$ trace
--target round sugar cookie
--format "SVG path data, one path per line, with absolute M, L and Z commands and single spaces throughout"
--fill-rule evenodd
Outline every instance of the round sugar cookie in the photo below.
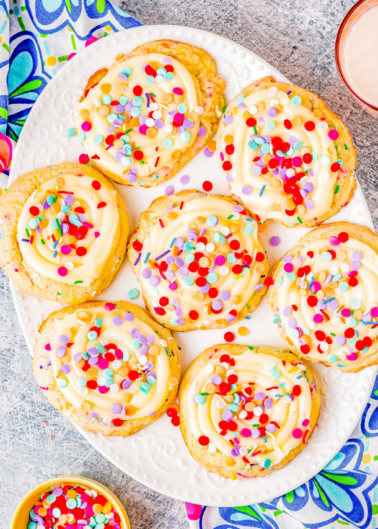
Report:
M 105 68 L 94 73 L 89 79 L 82 98 L 74 106 L 78 136 L 92 162 L 105 174 L 121 184 L 146 187 L 156 186 L 171 178 L 208 144 L 216 132 L 225 102 L 224 95 L 225 82 L 218 77 L 214 60 L 203 50 L 187 44 L 169 40 L 160 40 L 143 44 L 127 55 L 120 53 L 115 57 L 115 61 L 109 69 Z
M 193 458 L 208 470 L 230 479 L 240 479 L 264 476 L 283 467 L 302 451 L 317 422 L 320 405 L 320 398 L 315 379 L 307 365 L 288 351 L 276 348 L 221 344 L 207 349 L 194 361 L 186 372 L 180 387 L 180 427 L 185 442 Z
M 67 304 L 79 303 L 92 299 L 103 291 L 111 282 L 125 257 L 129 226 L 126 211 L 119 194 L 113 186 L 101 173 L 87 165 L 65 163 L 36 171 L 19 177 L 0 198 L 0 265 L 20 290 L 42 298 Z
M 222 328 L 242 320 L 256 308 L 267 288 L 265 281 L 269 270 L 265 251 L 259 238 L 257 224 L 243 205 L 228 197 L 207 195 L 194 189 L 156 199 L 142 215 L 138 226 L 129 243 L 129 260 L 139 280 L 146 306 L 157 321 L 170 329 L 180 331 Z
M 151 319 L 143 309 L 123 301 L 113 302 L 93 301 L 87 303 L 68 307 L 52 314 L 42 323 L 33 361 L 33 370 L 39 386 L 54 407 L 85 430 L 96 431 L 112 436 L 129 436 L 158 419 L 175 400 L 181 371 L 178 347 L 170 332 Z
M 354 172 L 357 162 L 356 150 L 350 133 L 342 121 L 325 104 L 318 96 L 300 87 L 275 81 L 271 76 L 258 80 L 245 88 L 228 106 L 222 118 L 217 138 L 217 152 L 224 173 L 233 192 L 240 196 L 244 203 L 261 221 L 274 220 L 291 227 L 305 226 L 310 227 L 318 225 L 334 215 L 351 200 L 356 186 Z
M 273 322 L 277 324 L 282 337 L 293 353 L 310 361 L 321 362 L 345 372 L 354 372 L 378 363 L 378 236 L 366 227 L 344 222 L 325 225 L 311 231 L 304 237 L 279 261 L 275 265 L 272 272 L 273 284 L 268 293 L 268 304 L 274 315 Z

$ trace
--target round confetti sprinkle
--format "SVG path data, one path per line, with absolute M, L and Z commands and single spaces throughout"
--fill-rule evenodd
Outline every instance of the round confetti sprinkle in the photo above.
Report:
M 213 184 L 209 181 L 204 181 L 202 185 L 203 188 L 205 192 L 210 192 L 213 188 Z
M 224 338 L 226 342 L 230 342 L 234 341 L 235 337 L 234 333 L 230 332 L 227 332 L 224 334 Z
M 168 185 L 165 190 L 165 194 L 168 195 L 172 195 L 174 192 L 174 187 L 172 185 Z
M 185 185 L 189 183 L 190 179 L 189 175 L 185 175 L 180 178 L 180 183 L 183 185 Z
M 128 295 L 129 299 L 133 300 L 138 298 L 139 296 L 139 290 L 134 288 L 134 289 L 129 290 Z
M 269 241 L 272 247 L 273 246 L 277 246 L 279 245 L 281 241 L 280 237 L 276 236 L 272 236 L 274 237 L 271 237 Z

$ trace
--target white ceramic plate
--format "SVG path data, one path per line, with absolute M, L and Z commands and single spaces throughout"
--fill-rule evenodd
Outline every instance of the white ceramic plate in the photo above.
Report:
M 161 493 L 189 502 L 210 505 L 235 506 L 266 501 L 292 490 L 314 476 L 334 457 L 350 435 L 360 417 L 371 392 L 377 369 L 369 368 L 357 374 L 341 374 L 336 369 L 317 366 L 316 370 L 322 394 L 322 402 L 320 419 L 309 442 L 299 456 L 282 469 L 265 477 L 243 481 L 229 480 L 207 472 L 192 459 L 182 439 L 179 428 L 174 427 L 166 416 L 129 438 L 109 437 L 80 430 L 87 440 L 119 468 L 137 480 Z M 129 52 L 137 46 L 152 40 L 164 38 L 179 40 L 204 48 L 216 61 L 220 75 L 226 80 L 228 101 L 244 87 L 259 77 L 270 75 L 281 81 L 288 81 L 285 77 L 253 53 L 227 39 L 196 29 L 172 26 L 145 26 L 124 31 L 96 42 L 74 57 L 50 82 L 35 104 L 24 126 L 12 164 L 11 181 L 23 174 L 39 168 L 64 162 L 76 162 L 81 151 L 77 138 L 67 139 L 65 132 L 73 124 L 71 108 L 74 102 L 81 94 L 88 78 L 96 69 L 110 65 L 118 52 Z M 169 182 L 177 191 L 194 188 L 201 189 L 203 180 L 212 180 L 214 193 L 229 195 L 230 191 L 215 155 L 207 159 L 202 152 Z M 32 353 L 38 335 L 37 328 L 51 311 L 59 309 L 61 305 L 24 294 L 12 285 L 12 291 L 17 313 L 29 348 Z M 236 334 L 238 343 L 256 345 L 283 346 L 264 298 L 250 319 L 242 323 L 250 329 L 250 334 L 244 338 L 237 335 L 238 324 L 227 328 Z M 270 227 L 261 235 L 271 265 L 296 243 L 309 230 L 303 229 L 290 230 L 278 224 L 270 223 Z M 184 369 L 206 348 L 224 341 L 224 330 L 174 334 L 182 350 L 182 364 Z M 116 185 L 127 207 L 132 230 L 136 225 L 140 215 L 156 197 L 163 195 L 167 184 L 147 190 Z M 100 298 L 111 301 L 128 298 L 128 291 L 139 286 L 126 259 L 113 282 Z M 353 199 L 333 220 L 346 220 L 374 228 L 360 186 Z M 277 247 L 270 247 L 269 240 L 273 234 L 280 236 L 282 243 Z M 180 178 L 184 174 L 191 175 L 188 186 L 180 185 Z M 142 304 L 140 297 L 136 302 Z

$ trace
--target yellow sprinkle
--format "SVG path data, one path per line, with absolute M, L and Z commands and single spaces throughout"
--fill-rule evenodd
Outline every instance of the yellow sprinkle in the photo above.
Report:
M 236 474 L 234 470 L 231 474 L 231 479 L 236 480 Z
M 245 327 L 243 326 L 238 329 L 238 334 L 242 336 L 247 336 L 249 334 L 249 330 Z

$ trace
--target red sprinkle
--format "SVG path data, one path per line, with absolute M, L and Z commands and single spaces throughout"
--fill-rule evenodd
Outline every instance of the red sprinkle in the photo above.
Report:
M 226 342 L 230 342 L 234 341 L 235 337 L 234 333 L 230 332 L 227 332 L 224 334 L 224 338 Z
M 213 189 L 213 184 L 209 181 L 204 181 L 202 185 L 202 186 L 204 190 L 204 191 L 209 192 Z

